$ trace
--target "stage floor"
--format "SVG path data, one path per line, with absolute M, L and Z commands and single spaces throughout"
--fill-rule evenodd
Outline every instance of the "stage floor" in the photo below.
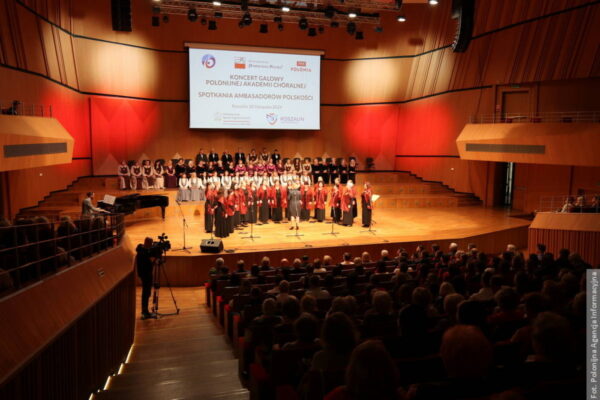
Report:
M 478 206 L 474 207 L 440 208 L 414 208 L 380 209 L 374 211 L 374 233 L 365 232 L 366 228 L 361 227 L 360 214 L 353 227 L 334 226 L 335 235 L 331 235 L 331 224 L 314 222 L 301 222 L 299 233 L 304 236 L 292 236 L 296 231 L 289 231 L 290 223 L 277 224 L 270 222 L 266 225 L 254 225 L 254 236 L 260 236 L 254 239 L 244 239 L 249 235 L 250 227 L 235 232 L 223 240 L 225 250 L 240 253 L 267 252 L 294 249 L 332 247 L 388 243 L 450 240 L 470 237 L 518 228 L 523 228 L 531 224 L 528 220 L 510 217 L 508 211 Z M 141 243 L 147 235 L 155 238 L 163 232 L 169 237 L 173 250 L 183 247 L 183 223 L 181 217 L 167 216 L 165 220 L 158 218 L 139 220 L 132 219 L 127 222 L 127 232 L 133 243 Z M 173 256 L 201 256 L 199 245 L 202 239 L 210 238 L 210 234 L 205 234 L 203 216 L 187 215 L 186 245 L 191 248 L 189 253 L 183 252 L 169 252 Z

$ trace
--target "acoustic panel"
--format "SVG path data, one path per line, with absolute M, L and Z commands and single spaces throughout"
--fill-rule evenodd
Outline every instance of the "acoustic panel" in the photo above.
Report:
M 26 156 L 37 155 L 67 153 L 67 142 L 58 142 L 56 143 L 42 143 L 26 144 L 8 145 L 4 145 L 4 156 L 5 158 Z
M 509 153 L 532 154 L 545 154 L 545 145 L 529 145 L 507 144 L 498 144 L 476 143 L 466 143 L 466 151 L 493 152 Z

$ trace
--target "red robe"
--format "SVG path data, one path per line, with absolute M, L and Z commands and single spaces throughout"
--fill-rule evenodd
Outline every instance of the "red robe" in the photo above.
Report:
M 247 201 L 243 189 L 238 189 L 238 204 L 239 210 L 242 215 L 245 215 L 247 212 Z
M 267 186 L 267 188 L 263 190 L 262 186 L 258 188 L 257 193 L 257 205 L 260 207 L 263 203 L 264 202 L 269 202 L 269 190 Z
M 313 210 L 315 207 L 315 193 L 312 186 L 309 185 L 302 188 L 304 188 L 302 195 L 302 202 L 303 200 L 302 206 L 304 209 Z
M 283 186 L 280 187 L 281 197 L 281 208 L 283 209 L 287 208 L 288 204 L 287 197 L 287 188 Z
M 236 202 L 236 197 L 235 195 L 232 191 L 228 196 L 226 201 L 225 204 L 226 215 L 230 217 L 234 215 L 235 214 Z
M 325 209 L 325 207 L 327 200 L 328 195 L 327 193 L 327 189 L 324 188 L 318 189 L 319 188 L 315 189 L 315 207 L 318 209 Z
M 341 198 L 341 194 L 338 190 L 338 192 L 332 192 L 332 196 L 331 194 L 329 205 L 334 208 L 339 208 L 340 206 Z
M 344 189 L 344 190 L 341 197 L 341 208 L 343 212 L 350 212 L 352 209 L 352 194 L 350 190 L 346 189 Z

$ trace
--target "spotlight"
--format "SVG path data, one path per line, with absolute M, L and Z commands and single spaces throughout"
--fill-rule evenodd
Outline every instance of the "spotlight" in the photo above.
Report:
M 188 19 L 190 22 L 194 22 L 197 20 L 198 16 L 196 11 L 194 8 L 190 8 L 188 12 Z
M 160 17 L 158 16 L 152 16 L 151 23 L 151 24 L 153 27 L 157 27 L 160 26 Z
M 290 10 L 290 8 L 286 6 L 283 6 L 281 9 L 282 12 L 289 12 Z
M 206 25 L 207 23 L 207 22 L 206 18 L 202 18 L 200 21 L 201 25 Z
M 247 12 L 243 15 L 242 20 L 243 24 L 246 26 L 250 26 L 252 23 L 252 18 L 249 12 Z
M 260 24 L 259 32 L 263 34 L 269 33 L 268 32 L 268 26 L 265 22 L 264 24 Z
M 217 30 L 217 25 L 216 21 L 212 20 L 211 19 L 208 23 L 208 30 Z
M 248 0 L 241 0 L 241 2 L 240 6 L 241 10 L 246 11 L 248 10 Z
M 428 3 L 430 5 L 434 6 L 439 4 L 439 1 L 437 0 L 429 0 Z
M 283 31 L 284 29 L 284 25 L 281 23 L 279 23 L 278 26 L 277 25 L 279 31 Z
M 384 28 L 381 26 L 376 26 L 374 29 L 375 32 L 379 33 L 383 32 Z
M 353 22 L 349 22 L 347 25 L 347 31 L 350 35 L 354 35 L 356 31 L 356 24 Z
M 299 21 L 299 28 L 302 30 L 306 30 L 308 27 L 308 22 L 306 18 L 304 17 L 302 17 Z
M 215 11 L 217 12 L 214 12 L 214 17 L 217 18 L 221 18 L 223 17 L 223 13 L 219 11 Z
M 162 1 L 160 0 L 153 0 L 154 3 L 159 3 Z
M 400 22 L 405 22 L 407 20 L 405 16 L 401 15 L 397 17 L 397 21 Z
M 353 12 L 350 12 L 348 15 L 349 18 L 353 18 L 352 19 L 357 17 L 357 14 Z
M 335 14 L 335 9 L 331 6 L 329 6 L 325 9 L 324 14 L 326 18 L 333 18 Z
M 333 21 L 330 23 L 330 27 L 334 28 L 338 28 L 339 26 L 339 22 L 335 21 Z
M 361 31 L 357 31 L 355 37 L 356 40 L 363 40 L 364 38 L 363 32 Z
M 310 27 L 308 30 L 308 35 L 309 37 L 313 37 L 316 36 L 316 29 L 314 27 Z
M 325 30 L 324 26 L 319 26 L 318 28 L 318 32 L 319 34 L 323 34 Z
M 220 6 L 222 5 L 221 1 L 214 1 L 211 3 L 215 6 Z
M 276 16 L 273 18 L 273 22 L 278 23 L 282 23 L 282 17 L 280 16 Z

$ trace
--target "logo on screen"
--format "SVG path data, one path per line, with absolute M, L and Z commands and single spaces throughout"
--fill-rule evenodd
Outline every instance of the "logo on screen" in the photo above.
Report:
M 235 57 L 234 60 L 234 68 L 237 69 L 245 69 L 246 67 L 246 62 L 245 57 Z
M 269 113 L 265 115 L 267 116 L 266 117 L 267 121 L 270 125 L 275 125 L 277 122 L 278 118 L 277 114 L 273 113 Z
M 202 57 L 202 65 L 207 68 L 209 69 L 214 67 L 216 63 L 216 61 L 215 57 L 209 54 L 207 54 Z
M 301 67 L 306 67 L 307 64 L 306 61 L 297 61 L 296 64 L 296 66 Z

